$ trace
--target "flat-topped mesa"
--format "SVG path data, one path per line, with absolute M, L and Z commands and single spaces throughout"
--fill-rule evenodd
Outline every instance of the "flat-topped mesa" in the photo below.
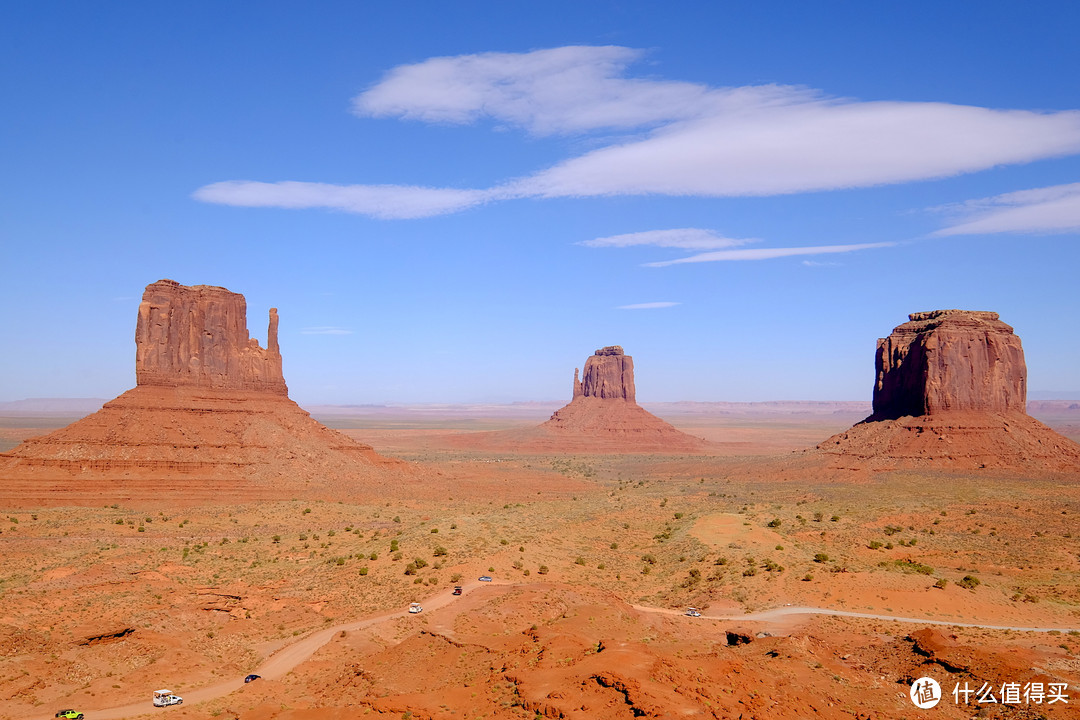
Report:
M 257 391 L 288 395 L 282 372 L 282 360 L 277 339 L 278 317 L 275 307 L 270 309 L 267 348 L 260 347 L 258 341 L 248 336 L 245 296 L 217 286 L 185 286 L 171 280 L 161 280 L 147 286 L 138 310 L 136 333 L 136 385 L 173 387 L 186 386 L 220 389 Z
M 635 402 L 635 392 L 633 361 L 631 356 L 626 355 L 621 346 L 609 346 L 597 350 L 586 360 L 582 381 L 578 382 L 575 368 L 574 398 L 580 396 L 607 399 L 618 399 Z
M 920 416 L 954 412 L 1026 413 L 1026 368 L 1020 338 L 1014 334 L 1012 327 L 1001 321 L 995 312 L 955 310 L 910 313 L 909 321 L 895 328 L 890 336 L 878 340 L 872 420 L 896 419 L 905 416 Z

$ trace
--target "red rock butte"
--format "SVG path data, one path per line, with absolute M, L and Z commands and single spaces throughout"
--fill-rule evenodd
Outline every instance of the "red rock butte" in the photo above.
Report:
M 248 336 L 245 298 L 218 286 L 184 286 L 167 279 L 148 285 L 139 306 L 135 335 L 137 386 L 104 405 L 99 411 L 51 434 L 33 438 L 0 457 L 0 498 L 13 502 L 31 501 L 40 504 L 96 504 L 104 500 L 144 500 L 167 497 L 176 502 L 235 501 L 278 498 L 347 496 L 410 472 L 405 463 L 379 456 L 374 450 L 322 425 L 288 398 L 277 336 L 277 309 L 270 309 L 267 349 Z
M 1020 468 L 1035 465 L 1048 470 L 1080 468 L 1080 447 L 1026 414 L 1027 371 L 1020 339 L 996 312 L 953 310 L 910 313 L 908 322 L 896 327 L 888 337 L 878 340 L 872 414 L 860 423 L 820 444 L 817 448 L 838 456 L 837 463 L 860 467 Z
M 700 453 L 708 450 L 711 446 L 704 440 L 685 433 L 637 405 L 633 359 L 619 346 L 609 346 L 600 349 L 587 359 L 579 380 L 579 371 L 575 368 L 571 402 L 553 414 L 551 418 L 535 428 L 463 435 L 457 437 L 454 442 L 460 446 L 482 449 L 509 449 L 538 452 L 624 453 Z

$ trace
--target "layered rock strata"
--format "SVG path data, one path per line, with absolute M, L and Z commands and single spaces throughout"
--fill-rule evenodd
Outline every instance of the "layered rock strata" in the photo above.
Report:
M 818 448 L 838 456 L 837 463 L 863 467 L 934 467 L 962 469 L 1029 466 L 1035 464 L 1047 469 L 1080 467 L 1080 447 L 1026 414 L 1026 366 L 1019 336 L 992 311 L 939 310 L 909 314 L 909 321 L 895 328 L 887 338 L 878 339 L 872 414 L 860 423 L 820 444 Z
M 248 336 L 244 296 L 214 286 L 183 286 L 169 279 L 148 285 L 138 311 L 136 338 L 137 386 L 104 405 L 101 410 L 53 433 L 29 440 L 0 457 L 0 497 L 15 502 L 96 504 L 104 498 L 134 501 L 168 497 L 175 502 L 222 502 L 281 497 L 348 497 L 373 484 L 401 478 L 410 471 L 403 462 L 381 457 L 373 449 L 319 423 L 287 397 L 277 336 L 278 314 L 271 309 L 267 349 Z

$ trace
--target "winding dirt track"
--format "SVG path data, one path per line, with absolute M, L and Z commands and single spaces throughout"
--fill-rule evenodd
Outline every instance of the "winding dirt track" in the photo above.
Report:
M 702 614 L 701 619 L 729 621 L 774 622 L 799 615 L 826 615 L 928 625 L 936 625 L 1031 632 L 1043 632 L 1058 631 L 1066 633 L 1080 628 L 1027 627 L 981 624 L 856 612 L 814 607 L 783 606 L 768 610 L 740 615 Z M 342 631 L 351 632 L 393 619 L 408 616 L 407 610 L 397 610 L 334 626 L 315 632 L 281 648 L 270 656 L 253 672 L 267 679 L 279 678 L 310 658 L 315 652 Z M 147 699 L 125 706 L 89 711 L 86 720 L 122 720 L 158 711 L 153 706 L 147 690 Z M 183 690 L 184 703 L 190 705 L 222 697 L 243 687 L 244 683 L 241 677 L 193 690 Z M 453 601 L 452 591 L 447 589 L 428 598 L 422 602 L 425 612 L 445 607 Z M 677 616 L 683 615 L 683 611 L 636 605 L 632 605 L 638 611 Z M 464 591 L 473 592 L 491 584 L 474 581 L 462 585 Z M 39 715 L 26 720 L 54 720 L 52 715 Z M 493 584 L 505 586 L 521 584 L 496 580 Z

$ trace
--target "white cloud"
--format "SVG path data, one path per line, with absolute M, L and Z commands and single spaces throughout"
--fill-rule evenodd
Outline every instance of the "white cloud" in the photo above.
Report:
M 828 262 L 808 260 L 803 260 L 802 263 L 804 266 L 811 267 L 823 267 L 838 266 L 842 263 L 834 262 Z
M 1080 182 L 1014 192 L 976 200 L 942 209 L 957 212 L 962 218 L 953 224 L 934 233 L 938 236 L 1003 233 L 1080 233 Z
M 627 65 L 641 57 L 643 51 L 622 47 L 567 46 L 524 53 L 486 53 L 436 58 L 391 69 L 380 82 L 353 99 L 353 111 L 359 116 L 394 117 L 440 123 L 467 124 L 485 117 L 525 128 L 536 134 L 578 132 L 599 129 L 628 129 L 669 122 L 673 119 L 698 115 L 707 102 L 711 91 L 705 86 L 689 83 L 621 77 Z
M 484 203 L 493 194 L 489 191 L 449 189 L 391 185 L 357 185 L 343 186 L 319 183 L 285 181 L 273 183 L 250 181 L 224 181 L 205 186 L 195 191 L 193 197 L 206 202 L 245 207 L 324 208 L 368 215 L 382 219 L 400 219 L 425 217 L 453 212 Z
M 301 329 L 299 333 L 307 335 L 346 335 L 353 334 L 353 330 L 332 326 L 316 326 Z
M 682 303 L 674 302 L 662 301 L 664 302 L 655 302 L 643 303 L 619 306 L 615 309 L 626 310 L 633 310 L 656 309 L 673 307 Z
M 577 244 L 590 247 L 616 247 L 647 246 L 670 247 L 695 250 L 704 250 L 734 247 L 757 241 L 753 239 L 734 239 L 721 236 L 711 230 L 694 228 L 680 228 L 676 229 L 647 231 L 603 237 L 584 241 Z
M 866 249 L 889 247 L 895 244 L 888 242 L 844 245 L 777 248 L 734 249 L 703 253 L 683 258 L 665 261 L 646 263 L 645 267 L 662 267 L 677 264 L 723 261 L 738 261 L 771 259 L 790 256 L 840 253 L 851 252 Z
M 496 200 L 530 197 L 585 197 L 615 195 L 658 195 L 714 197 L 759 196 L 864 187 L 947 177 L 1003 165 L 1080 153 L 1080 111 L 1003 110 L 929 102 L 867 101 L 831 97 L 813 89 L 776 85 L 722 87 L 628 75 L 628 69 L 644 52 L 626 47 L 569 46 L 522 53 L 488 53 L 434 58 L 390 70 L 380 81 L 353 99 L 353 112 L 364 117 L 390 117 L 440 123 L 467 124 L 487 119 L 539 135 L 599 133 L 600 148 L 483 190 L 368 184 L 341 186 L 317 183 L 221 181 L 195 191 L 196 199 L 233 205 L 336 209 L 383 218 L 415 218 L 453 212 Z
M 517 195 L 549 197 L 642 194 L 709 196 L 761 196 L 871 186 L 944 177 L 1080 151 L 1080 112 L 1044 114 L 925 103 L 827 101 L 822 99 L 808 100 L 801 94 L 785 104 L 747 107 L 661 128 L 646 138 L 601 148 L 508 185 Z

